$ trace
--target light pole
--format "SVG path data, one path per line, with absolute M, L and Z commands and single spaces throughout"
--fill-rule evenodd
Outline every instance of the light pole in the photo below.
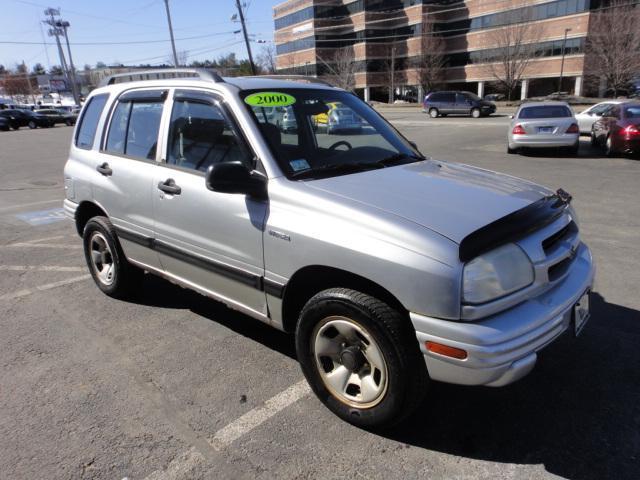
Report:
M 567 33 L 572 30 L 570 29 L 572 28 L 565 28 L 564 35 L 564 37 L 562 45 L 562 54 L 561 67 L 559 81 L 558 90 L 559 94 L 562 90 L 563 71 L 564 67 L 565 53 L 565 49 L 567 37 Z

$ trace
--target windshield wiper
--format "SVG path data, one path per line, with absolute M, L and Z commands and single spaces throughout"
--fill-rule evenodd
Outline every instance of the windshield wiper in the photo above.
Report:
M 290 178 L 300 179 L 307 178 L 313 178 L 317 176 L 322 176 L 326 175 L 354 173 L 374 169 L 384 168 L 384 166 L 378 162 L 359 162 L 355 163 L 335 164 L 329 164 L 311 169 L 295 172 L 290 175 Z
M 393 166 L 403 164 L 411 163 L 427 159 L 425 157 L 421 157 L 404 153 L 398 153 L 382 159 L 373 163 L 384 167 Z

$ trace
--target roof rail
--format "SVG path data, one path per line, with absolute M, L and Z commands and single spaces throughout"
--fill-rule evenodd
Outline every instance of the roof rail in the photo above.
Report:
M 216 71 L 199 68 L 174 68 L 170 69 L 155 69 L 138 71 L 134 71 L 112 75 L 102 80 L 100 86 L 112 85 L 118 83 L 122 83 L 136 81 L 165 79 L 186 78 L 196 77 L 202 80 L 217 83 L 224 82 L 224 80 Z
M 281 75 L 275 74 L 271 75 L 250 76 L 244 78 L 260 78 L 277 80 L 294 81 L 299 81 L 303 82 L 316 84 L 320 84 L 333 87 L 333 85 L 326 81 L 315 77 L 300 75 L 289 75 L 283 74 Z

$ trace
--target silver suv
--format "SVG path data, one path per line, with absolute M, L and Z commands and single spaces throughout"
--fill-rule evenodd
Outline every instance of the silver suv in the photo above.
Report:
M 578 333 L 589 316 L 588 298 L 595 273 L 591 253 L 580 237 L 570 196 L 515 178 L 468 166 L 429 159 L 375 111 L 352 94 L 311 79 L 253 78 L 223 78 L 205 70 L 152 71 L 111 78 L 89 96 L 79 119 L 64 172 L 66 192 L 64 207 L 83 239 L 86 260 L 98 288 L 114 298 L 135 294 L 144 272 L 156 274 L 215 299 L 286 332 L 293 332 L 301 368 L 315 393 L 335 414 L 356 425 L 371 427 L 394 424 L 418 407 L 433 380 L 468 385 L 504 386 L 524 376 L 534 367 L 538 352 L 564 332 Z M 359 129 L 329 134 L 313 128 L 315 117 L 338 107 L 358 118 Z M 295 116 L 296 130 L 283 133 L 266 110 L 284 106 Z

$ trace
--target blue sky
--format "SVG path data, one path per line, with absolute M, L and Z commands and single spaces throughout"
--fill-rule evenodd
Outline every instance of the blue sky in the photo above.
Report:
M 14 68 L 16 63 L 25 61 L 29 67 L 38 62 L 47 67 L 59 64 L 57 48 L 53 45 L 44 46 L 40 27 L 44 9 L 49 6 L 60 9 L 62 17 L 71 23 L 69 35 L 74 63 L 79 70 L 86 64 L 94 65 L 98 60 L 108 64 L 119 62 L 126 64 L 160 64 L 167 61 L 171 55 L 164 0 L 55 0 L 49 4 L 47 0 L 0 0 L 0 15 L 2 19 L 0 31 L 0 64 Z M 188 61 L 216 58 L 222 54 L 233 52 L 240 58 L 246 58 L 246 50 L 241 34 L 231 33 L 240 29 L 240 24 L 231 22 L 230 18 L 236 11 L 235 0 L 170 0 L 170 5 L 177 51 L 188 51 Z M 246 15 L 249 33 L 254 34 L 256 39 L 273 40 L 272 7 L 282 0 L 242 0 L 246 5 Z M 253 42 L 252 49 L 255 57 L 264 45 Z M 6 41 L 19 42 L 39 42 L 35 45 L 1 43 Z M 42 26 L 46 42 L 53 43 L 54 39 L 46 35 L 46 24 Z M 104 43 L 117 42 L 121 44 L 80 45 L 80 43 Z M 154 42 L 150 43 L 133 43 L 129 42 Z

